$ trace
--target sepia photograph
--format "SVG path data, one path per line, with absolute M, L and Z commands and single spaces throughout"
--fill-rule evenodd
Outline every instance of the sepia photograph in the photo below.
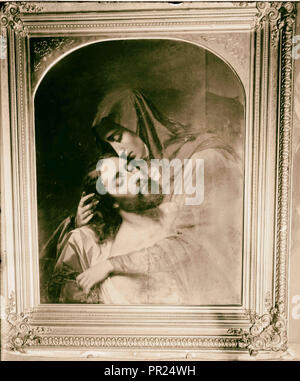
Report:
M 181 41 L 152 39 L 116 41 L 93 44 L 75 51 L 55 64 L 42 80 L 35 95 L 35 125 L 37 161 L 37 180 L 41 274 L 41 294 L 45 298 L 42 302 L 125 304 L 183 304 L 206 305 L 241 304 L 243 200 L 243 151 L 245 123 L 244 104 L 244 90 L 238 78 L 229 65 L 207 50 Z M 141 178 L 124 166 L 126 161 L 131 165 L 136 161 L 134 171 L 142 171 L 139 159 L 145 159 L 146 165 L 156 158 L 163 169 L 169 168 L 169 191 L 162 189 L 157 195 L 150 192 L 130 192 L 129 186 L 121 192 L 121 181 L 134 175 L 137 182 Z M 96 190 L 97 174 L 110 182 L 120 169 L 121 177 L 114 192 L 101 195 Z M 186 181 L 190 181 L 198 189 L 203 186 L 203 200 L 189 192 Z M 175 189 L 171 182 L 186 174 L 182 189 Z M 196 165 L 198 160 L 203 160 L 204 173 L 199 184 L 201 167 Z M 105 161 L 116 161 L 116 168 L 105 168 Z M 96 163 L 104 157 L 102 170 L 96 172 Z M 191 178 L 187 177 L 187 160 L 191 160 Z M 157 181 L 161 184 L 166 170 Z M 151 179 L 150 167 L 147 178 Z
M 146 2 L 8 1 L 0 3 L 1 36 L 0 45 L 1 189 L 1 351 L 3 360 L 140 360 L 300 360 L 298 259 L 299 239 L 299 183 L 297 154 L 299 150 L 299 2 Z M 122 368 L 107 368 L 105 375 L 124 375 Z M 133 379 L 140 371 L 132 369 Z

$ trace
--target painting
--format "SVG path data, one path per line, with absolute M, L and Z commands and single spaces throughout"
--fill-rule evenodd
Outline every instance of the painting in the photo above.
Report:
M 37 178 L 41 275 L 41 294 L 44 302 L 63 303 L 214 305 L 241 304 L 243 203 L 243 152 L 245 121 L 244 89 L 237 75 L 227 63 L 206 49 L 185 42 L 168 39 L 140 39 L 103 42 L 88 45 L 74 51 L 56 63 L 43 78 L 35 94 L 35 115 L 37 158 Z M 127 183 L 133 174 L 123 166 L 137 161 L 135 178 L 140 181 L 141 159 L 146 164 L 149 181 L 155 165 L 160 165 L 160 194 L 118 189 L 105 195 L 100 195 L 96 188 L 96 183 L 101 171 L 96 171 L 96 162 L 109 153 L 113 156 L 103 159 L 103 175 L 108 187 L 114 172 L 121 172 Z M 105 169 L 109 162 L 113 163 L 121 160 L 115 169 Z

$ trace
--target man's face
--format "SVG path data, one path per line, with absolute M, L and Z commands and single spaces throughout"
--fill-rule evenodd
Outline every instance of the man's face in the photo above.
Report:
M 136 167 L 130 163 L 126 159 L 115 157 L 110 157 L 112 158 L 103 159 L 97 167 L 101 174 L 101 180 L 105 189 L 116 201 L 120 206 L 121 209 L 132 212 L 137 212 L 157 207 L 163 201 L 163 197 L 159 184 L 149 177 L 147 171 Z

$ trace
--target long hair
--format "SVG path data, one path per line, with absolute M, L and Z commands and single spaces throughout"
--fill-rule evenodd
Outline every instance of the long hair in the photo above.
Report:
M 97 192 L 96 188 L 96 184 L 99 177 L 101 175 L 99 171 L 96 170 L 96 166 L 97 162 L 93 162 L 90 166 L 87 174 L 84 179 L 83 184 L 83 191 L 87 194 L 94 193 L 93 200 L 97 200 L 98 204 L 95 206 L 93 211 L 94 215 L 92 219 L 88 223 L 96 233 L 99 239 L 100 243 L 114 238 L 120 226 L 121 222 L 121 217 L 118 211 L 114 206 L 115 202 L 114 198 L 108 193 L 102 195 Z M 103 159 L 115 156 L 111 153 L 108 153 L 101 156 L 99 159 Z M 91 202 L 90 200 L 87 202 Z
M 98 238 L 100 244 L 115 237 L 121 223 L 121 218 L 116 208 L 113 207 L 115 200 L 108 194 L 100 195 L 96 189 L 96 183 L 100 173 L 96 169 L 97 162 L 94 162 L 88 166 L 88 170 L 83 182 L 83 191 L 87 194 L 94 193 L 93 201 L 97 200 L 99 201 L 93 211 L 94 215 L 88 224 L 95 232 Z M 79 273 L 66 263 L 63 263 L 61 267 L 57 270 L 51 270 L 51 274 L 45 284 L 46 293 L 45 297 L 48 302 L 55 303 L 59 302 L 62 286 L 67 282 L 73 282 L 74 289 L 79 289 L 75 281 Z M 102 156 L 101 159 L 115 156 L 115 154 L 110 153 Z M 86 203 L 92 203 L 90 199 Z

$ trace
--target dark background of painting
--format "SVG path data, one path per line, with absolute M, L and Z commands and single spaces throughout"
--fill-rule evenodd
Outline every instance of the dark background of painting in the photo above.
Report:
M 37 90 L 35 98 L 35 117 L 37 164 L 38 219 L 40 251 L 52 233 L 63 219 L 71 214 L 75 214 L 81 192 L 81 184 L 89 162 L 97 160 L 98 152 L 91 129 L 91 125 L 98 103 L 108 90 L 120 86 L 127 86 L 139 89 L 147 95 L 158 108 L 171 118 L 186 124 L 189 129 L 201 132 L 210 131 L 216 132 L 241 153 L 244 121 L 244 94 L 242 86 L 230 67 L 213 54 L 204 49 L 194 45 L 172 40 L 125 40 L 98 43 L 79 49 L 58 62 L 47 74 Z

